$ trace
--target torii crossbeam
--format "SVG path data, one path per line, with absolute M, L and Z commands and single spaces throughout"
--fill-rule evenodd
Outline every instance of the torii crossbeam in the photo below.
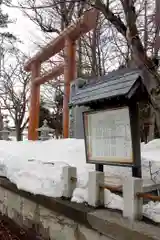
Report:
M 86 11 L 83 16 L 79 19 L 76 24 L 72 24 L 65 29 L 57 38 L 53 40 L 43 48 L 25 64 L 25 70 L 32 73 L 31 86 L 30 108 L 28 136 L 29 140 L 38 140 L 38 134 L 37 130 L 39 123 L 39 118 L 40 96 L 40 85 L 59 76 L 64 73 L 64 88 L 63 111 L 63 137 L 68 139 L 69 133 L 69 110 L 68 106 L 70 94 L 70 84 L 76 77 L 76 41 L 84 34 L 85 34 L 91 30 L 96 27 L 97 19 L 99 12 L 95 9 L 91 9 Z M 57 67 L 56 67 L 46 75 L 40 76 L 41 64 L 46 61 L 50 58 L 58 53 L 64 49 L 65 51 L 64 62 Z

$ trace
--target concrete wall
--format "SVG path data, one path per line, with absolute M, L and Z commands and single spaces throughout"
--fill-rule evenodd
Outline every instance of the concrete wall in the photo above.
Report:
M 40 195 L 34 195 L 25 191 L 18 190 L 16 186 L 8 180 L 4 178 L 0 178 L 0 212 L 4 215 L 15 221 L 18 224 L 23 227 L 38 233 L 42 237 L 38 240 L 103 240 L 134 240 L 138 239 L 145 240 L 160 240 L 160 230 L 159 226 L 154 226 L 145 222 L 133 221 L 123 218 L 121 213 L 108 211 L 107 209 L 94 209 L 83 204 L 72 203 L 68 200 L 50 198 Z
M 32 201 L 18 195 L 0 186 L 0 209 L 1 213 L 7 216 L 14 221 L 20 225 L 36 231 L 45 239 L 56 240 L 99 240 L 109 240 L 111 239 L 100 234 L 96 231 L 87 228 L 79 224 L 68 218 L 50 210 Z

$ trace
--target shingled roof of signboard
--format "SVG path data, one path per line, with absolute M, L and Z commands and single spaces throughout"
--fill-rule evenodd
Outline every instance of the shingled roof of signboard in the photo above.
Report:
M 106 75 L 96 78 L 86 78 L 88 79 L 79 78 L 74 81 L 71 86 L 70 104 L 73 105 L 82 105 L 88 102 L 92 101 L 96 101 L 102 99 L 106 99 L 113 98 L 118 96 L 127 95 L 131 90 L 137 81 L 141 82 L 141 72 L 139 69 L 135 68 L 123 68 L 111 72 Z

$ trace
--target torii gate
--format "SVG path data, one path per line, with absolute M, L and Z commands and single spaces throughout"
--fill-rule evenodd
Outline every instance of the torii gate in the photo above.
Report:
M 68 106 L 70 95 L 70 84 L 76 77 L 76 41 L 84 34 L 95 28 L 99 11 L 95 9 L 91 9 L 86 11 L 82 17 L 78 20 L 76 24 L 72 24 L 65 29 L 57 38 L 53 40 L 34 56 L 26 63 L 24 68 L 27 72 L 31 72 L 32 76 L 31 83 L 30 109 L 29 115 L 29 119 L 28 140 L 38 140 L 38 134 L 37 130 L 39 123 L 40 94 L 40 85 L 59 76 L 64 73 L 64 88 L 63 111 L 63 137 L 68 139 L 69 133 L 69 110 Z M 41 76 L 40 75 L 41 64 L 46 61 L 53 56 L 60 52 L 63 48 L 65 50 L 64 65 L 63 63 L 56 67 L 45 75 Z

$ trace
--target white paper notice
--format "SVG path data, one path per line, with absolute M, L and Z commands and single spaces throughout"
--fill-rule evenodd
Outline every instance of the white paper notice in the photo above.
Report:
M 132 163 L 132 147 L 131 134 L 130 125 L 129 110 L 126 106 L 125 108 L 114 109 L 110 110 L 100 111 L 87 114 L 87 123 L 88 127 L 87 136 L 87 146 L 89 154 L 89 160 L 97 160 L 102 161 L 113 162 Z

